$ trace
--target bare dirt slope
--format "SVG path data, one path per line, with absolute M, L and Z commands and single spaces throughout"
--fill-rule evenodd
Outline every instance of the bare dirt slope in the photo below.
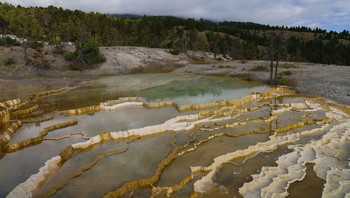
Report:
M 50 66 L 46 71 L 40 71 L 39 75 L 43 77 L 88 76 L 113 75 L 135 73 L 165 72 L 188 73 L 234 77 L 248 80 L 252 80 L 264 82 L 269 78 L 269 71 L 262 71 L 261 68 L 270 64 L 265 61 L 215 61 L 212 54 L 201 52 L 188 52 L 187 54 L 175 55 L 169 53 L 167 49 L 136 47 L 100 47 L 101 51 L 105 56 L 107 60 L 104 64 L 95 65 L 94 69 L 86 70 L 82 72 L 69 70 L 69 66 L 70 62 L 65 61 L 63 55 L 56 54 L 52 52 L 52 46 L 45 46 L 44 51 L 44 57 L 48 62 Z M 282 63 L 279 71 L 287 71 L 287 75 L 284 76 L 287 85 L 293 87 L 302 94 L 314 96 L 321 96 L 342 104 L 350 105 L 350 67 L 346 66 L 326 65 L 306 63 Z M 38 59 L 36 50 L 28 49 L 29 63 L 24 61 L 24 53 L 22 47 L 0 47 L 0 61 L 5 57 L 11 57 L 14 63 L 7 65 L 0 64 L 0 79 L 5 79 L 30 77 L 34 77 L 38 75 L 37 71 L 33 63 Z M 69 51 L 73 51 L 72 46 L 68 47 Z
M 165 71 L 170 71 L 188 64 L 187 60 L 186 55 L 173 55 L 167 51 L 168 49 L 153 48 L 137 47 L 101 47 L 100 50 L 105 56 L 107 60 L 106 62 L 102 64 L 93 71 L 100 74 L 120 74 L 140 72 Z
M 190 51 L 186 54 L 174 55 L 169 52 L 169 49 L 153 48 L 138 47 L 118 46 L 113 47 L 100 47 L 101 52 L 105 55 L 107 61 L 95 69 L 89 72 L 97 74 L 116 74 L 139 73 L 162 72 L 168 72 L 180 68 L 189 64 L 193 62 L 192 58 L 209 62 L 214 59 L 214 55 L 209 53 L 203 52 L 196 52 Z M 218 55 L 218 58 L 223 58 L 222 56 Z
M 0 46 L 0 75 L 19 76 L 38 72 L 36 67 L 41 60 L 41 52 L 44 57 L 46 65 L 52 70 L 67 70 L 70 63 L 64 59 L 63 55 L 53 53 L 53 46 L 45 45 L 42 52 L 29 48 L 27 50 L 27 60 L 25 57 L 24 48 L 19 46 L 6 47 Z
M 41 75 L 57 76 L 68 75 L 114 75 L 131 73 L 135 73 L 164 71 L 170 71 L 188 64 L 187 56 L 183 54 L 181 55 L 173 55 L 166 49 L 153 48 L 116 46 L 114 47 L 101 47 L 100 50 L 105 56 L 107 60 L 106 62 L 101 64 L 92 66 L 93 69 L 88 69 L 82 72 L 78 71 L 72 71 L 68 68 L 71 62 L 65 60 L 62 54 L 53 53 L 53 46 L 45 45 L 43 53 L 47 68 L 43 71 L 39 71 Z M 24 48 L 22 47 L 12 46 L 14 47 L 0 47 L 0 77 L 19 77 L 32 76 L 37 74 L 37 62 L 40 62 L 41 58 L 38 51 L 30 48 L 27 49 L 27 61 L 24 57 Z M 68 51 L 73 51 L 75 47 L 66 45 L 65 49 Z M 11 63 L 7 64 L 3 60 L 11 58 Z

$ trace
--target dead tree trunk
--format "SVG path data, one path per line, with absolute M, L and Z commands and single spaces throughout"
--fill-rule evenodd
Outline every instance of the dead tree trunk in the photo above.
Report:
M 286 56 L 287 52 L 286 46 L 286 42 L 285 37 L 283 32 L 281 32 L 277 35 L 276 40 L 276 49 L 277 47 L 276 56 L 275 74 L 275 83 L 276 85 L 279 84 L 278 73 L 278 68 L 280 59 L 281 59 Z
M 270 67 L 270 81 L 269 81 L 271 85 L 273 82 L 273 58 L 271 58 Z
M 278 79 L 279 81 L 278 76 L 278 72 L 279 58 L 277 54 L 277 58 L 275 68 L 275 85 L 279 84 Z
M 3 37 L 5 42 L 4 43 L 6 47 L 7 45 L 7 38 L 6 40 L 7 36 L 7 29 L 8 28 L 4 27 L 4 32 Z
M 41 58 L 41 68 L 43 72 L 45 68 L 45 66 L 44 52 L 44 51 L 45 50 L 41 50 L 40 52 Z
M 280 59 L 284 57 L 286 54 L 287 53 L 284 34 L 283 32 L 279 32 L 277 35 L 273 33 L 269 33 L 271 34 L 270 39 L 270 45 L 268 48 L 268 58 L 269 56 L 271 62 L 270 65 L 270 84 L 275 84 L 276 86 L 279 82 L 278 75 L 278 68 Z M 276 61 L 275 68 L 273 63 L 275 60 Z
M 27 61 L 28 57 L 27 51 L 28 47 L 28 45 L 27 41 L 25 41 L 23 42 L 24 54 L 24 60 Z

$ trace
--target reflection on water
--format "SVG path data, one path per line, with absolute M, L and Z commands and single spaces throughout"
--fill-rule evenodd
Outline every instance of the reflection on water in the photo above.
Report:
M 24 182 L 30 176 L 38 171 L 41 166 L 49 159 L 53 156 L 57 155 L 61 152 L 68 146 L 74 143 L 84 141 L 84 139 L 80 136 L 77 135 L 70 138 L 62 140 L 56 141 L 45 141 L 38 145 L 36 145 L 20 151 L 6 154 L 0 161 L 0 181 L 1 185 L 0 190 L 0 197 L 4 197 L 14 188 L 20 183 Z
M 108 85 L 108 92 L 114 93 L 119 92 L 124 92 L 128 93 L 128 96 L 132 96 L 145 97 L 149 102 L 168 101 L 166 100 L 175 101 L 178 105 L 191 104 L 198 104 L 211 102 L 216 100 L 235 99 L 243 97 L 249 92 L 266 91 L 268 87 L 255 83 L 224 78 L 217 78 L 213 77 L 209 78 L 204 76 L 190 75 L 180 75 L 158 74 L 148 74 L 146 75 L 135 75 L 130 78 L 130 76 L 112 77 L 103 79 L 99 81 Z
M 111 155 L 104 158 L 92 169 L 83 174 L 78 178 L 74 179 L 67 184 L 64 189 L 58 192 L 55 196 L 58 197 L 73 197 L 76 195 L 83 197 L 101 197 L 107 192 L 111 191 L 117 187 L 119 187 L 125 182 L 143 178 L 151 176 L 156 168 L 158 163 L 167 155 L 168 155 L 172 147 L 170 143 L 171 141 L 171 134 L 166 134 L 151 138 L 146 138 L 130 143 L 128 150 L 122 153 L 115 155 Z M 68 167 L 81 167 L 85 165 L 79 162 L 82 160 L 87 161 L 87 160 L 83 158 L 91 156 L 83 156 L 77 155 L 81 159 L 78 161 L 76 160 L 67 164 Z M 61 173 L 57 173 L 51 177 L 53 187 L 59 184 L 55 177 L 62 177 Z M 105 147 L 100 153 L 106 153 L 111 148 Z M 66 169 L 66 163 L 62 168 L 62 171 Z M 121 148 L 113 148 L 117 150 Z M 114 147 L 114 144 L 109 145 Z M 83 191 L 80 189 L 87 189 Z M 109 144 L 111 143 L 107 142 L 105 143 Z M 85 163 L 87 166 L 88 162 Z
M 48 90 L 58 89 L 64 87 L 71 87 L 77 85 L 81 84 L 79 83 L 84 79 L 64 78 L 58 78 L 56 79 L 35 79 L 13 80 L 4 80 L 0 79 L 0 101 L 2 101 L 17 98 L 25 98 L 29 96 L 31 94 L 37 92 Z
M 350 137 L 349 108 L 297 95 L 293 91 L 283 88 L 268 88 L 260 84 L 223 78 L 189 75 L 155 74 L 107 77 L 93 80 L 88 83 L 70 79 L 65 85 L 61 80 L 29 80 L 25 82 L 37 85 L 25 93 L 14 94 L 24 89 L 25 85 L 11 86 L 11 82 L 0 82 L 1 99 L 21 98 L 0 103 L 1 154 L 0 165 L 0 196 L 19 197 L 32 193 L 33 197 L 167 197 L 255 197 L 321 195 L 325 197 L 345 196 L 350 186 L 346 182 L 349 178 L 349 141 Z M 34 95 L 27 99 L 32 91 L 45 91 Z M 117 101 L 120 97 L 130 97 Z M 67 85 L 68 89 L 59 89 Z M 306 182 L 308 187 L 302 188 Z M 51 89 L 58 90 L 46 92 Z M 169 103 L 162 101 L 175 101 Z
M 67 135 L 72 132 L 82 132 L 89 137 L 97 135 L 104 132 L 117 131 L 122 131 L 130 129 L 141 128 L 146 126 L 160 124 L 180 114 L 173 108 L 151 109 L 147 109 L 140 107 L 128 107 L 115 111 L 104 111 L 98 112 L 92 115 L 85 115 L 70 117 L 70 119 L 77 119 L 79 124 L 69 127 L 69 130 L 65 129 L 60 129 L 49 133 L 45 138 L 56 138 L 61 137 Z
M 325 181 L 321 179 L 317 176 L 313 170 L 313 166 L 312 164 L 308 164 L 306 165 L 307 169 L 307 173 L 306 176 L 302 181 L 296 182 L 292 184 L 288 191 L 289 193 L 289 197 L 300 197 L 302 196 L 310 198 L 317 198 L 322 196 L 322 192 L 318 191 L 311 191 L 308 189 L 312 188 L 316 188 L 320 189 L 324 187 Z
M 168 101 L 166 100 L 175 101 L 178 105 L 191 104 L 197 104 L 228 99 L 237 99 L 245 96 L 248 92 L 267 91 L 267 87 L 256 83 L 249 82 L 224 78 L 209 77 L 193 75 L 150 74 L 143 74 L 141 75 L 127 75 L 123 76 L 107 77 L 97 80 L 92 83 L 53 97 L 45 98 L 44 102 L 49 102 L 56 105 L 60 109 L 66 109 L 84 107 L 98 104 L 108 100 L 113 100 L 122 97 L 141 97 L 146 98 L 148 102 Z

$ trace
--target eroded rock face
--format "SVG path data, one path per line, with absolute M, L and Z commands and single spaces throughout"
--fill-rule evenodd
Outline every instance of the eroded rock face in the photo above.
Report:
M 5 152 L 19 152 L 46 141 L 54 141 L 64 139 L 76 134 L 84 135 L 84 132 L 71 131 L 70 135 L 57 138 L 45 138 L 50 133 L 54 133 L 59 129 L 70 130 L 69 126 L 77 125 L 76 117 L 90 115 L 87 119 L 93 118 L 93 114 L 99 112 L 117 111 L 123 108 L 141 108 L 150 109 L 175 108 L 180 114 L 160 124 L 124 130 L 106 131 L 81 142 L 72 144 L 58 155 L 51 158 L 34 174 L 11 191 L 7 197 L 51 196 L 84 183 L 84 174 L 99 176 L 99 165 L 108 165 L 110 159 L 116 164 L 120 161 L 113 161 L 113 156 L 125 155 L 126 166 L 132 166 L 133 160 L 128 158 L 128 150 L 135 144 L 142 144 L 144 138 L 153 138 L 169 132 L 173 135 L 169 142 L 159 142 L 159 144 L 168 144 L 170 151 L 157 162 L 153 161 L 146 163 L 157 164 L 145 177 L 136 176 L 132 180 L 123 182 L 118 186 L 111 186 L 113 192 L 102 191 L 100 196 L 115 197 L 133 194 L 148 187 L 150 196 L 163 196 L 182 195 L 189 196 L 215 194 L 233 195 L 239 193 L 245 197 L 287 197 L 290 186 L 297 181 L 302 181 L 306 174 L 306 163 L 312 163 L 317 176 L 325 180 L 322 197 L 342 197 L 349 196 L 350 165 L 345 158 L 350 138 L 350 122 L 349 107 L 336 105 L 320 99 L 303 99 L 297 102 L 278 102 L 278 99 L 290 97 L 296 93 L 284 87 L 275 87 L 264 93 L 252 93 L 240 99 L 219 101 L 202 104 L 179 105 L 172 101 L 151 103 L 142 98 L 128 97 L 104 102 L 98 105 L 63 111 L 53 115 L 44 115 L 37 119 L 31 119 L 34 112 L 42 110 L 40 105 L 34 104 L 27 108 L 18 109 L 19 104 L 26 103 L 18 100 L 6 101 L 0 105 L 7 109 L 0 113 L 0 120 L 11 123 L 2 135 L 2 147 Z M 239 188 L 235 190 L 219 183 L 218 173 L 228 165 L 235 166 L 235 162 L 239 162 L 240 166 L 244 166 L 246 161 L 253 159 L 261 153 L 272 153 L 284 146 L 288 147 L 289 153 L 279 155 L 278 159 L 265 159 L 276 160 L 276 165 L 259 167 L 258 173 L 252 174 L 252 180 L 243 182 Z M 43 123 L 55 119 L 55 115 L 64 116 L 67 121 L 45 127 L 40 132 L 25 140 L 9 144 L 12 135 L 23 125 L 34 123 Z M 128 146 L 112 151 L 104 147 L 105 143 L 114 141 L 124 143 Z M 56 94 L 69 90 L 68 88 L 55 91 L 33 94 L 33 98 Z M 95 158 L 89 160 L 88 154 L 101 147 L 102 152 Z M 90 162 L 85 164 L 73 163 L 76 158 Z M 243 137 L 251 137 L 249 142 L 245 143 L 238 140 Z M 112 170 L 104 170 L 112 175 L 123 170 Z M 64 165 L 71 162 L 70 166 L 76 168 L 75 172 Z M 231 174 L 230 179 L 239 178 L 239 174 Z M 180 174 L 170 173 L 176 169 Z M 225 141 L 232 142 L 223 146 Z

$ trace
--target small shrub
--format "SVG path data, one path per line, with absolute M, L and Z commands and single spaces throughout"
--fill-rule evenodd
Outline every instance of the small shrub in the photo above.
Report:
M 99 53 L 95 52 L 89 52 L 91 53 L 87 53 L 86 56 L 88 62 L 88 66 L 89 65 L 105 62 L 106 60 L 106 59 L 102 54 L 98 52 Z
M 284 77 L 284 72 L 279 72 L 277 78 L 278 85 L 279 83 L 280 85 Z
M 84 56 L 87 62 L 87 65 L 91 65 L 101 63 L 106 61 L 106 59 L 104 55 L 100 52 L 98 47 L 97 45 L 97 49 L 85 48 L 84 47 L 84 52 L 83 56 Z
M 1 38 L 0 41 L 0 46 L 20 46 L 21 44 L 15 39 L 9 38 L 11 37 L 7 37 L 5 38 Z
M 299 66 L 293 64 L 287 63 L 283 63 L 285 64 L 280 64 L 280 66 L 278 67 L 283 68 L 288 68 L 286 69 L 293 68 L 299 68 Z
M 281 79 L 279 83 L 282 85 L 284 85 L 292 87 L 296 87 L 297 85 L 297 84 L 296 80 L 295 80 L 291 78 L 286 78 L 286 77 L 282 79 Z
M 90 66 L 94 64 L 105 62 L 106 60 L 105 56 L 100 52 L 99 47 L 100 44 L 96 41 L 92 40 L 90 40 L 84 45 L 79 44 L 81 43 L 77 43 L 76 46 L 78 46 L 76 51 L 74 52 L 69 52 L 64 55 L 65 59 L 69 61 L 73 61 L 75 64 L 79 64 L 82 66 L 78 68 L 83 68 L 86 66 Z M 75 67 L 74 65 L 73 70 Z M 81 54 L 80 55 L 80 56 L 77 55 Z
M 200 60 L 194 60 L 190 59 L 189 62 L 192 64 L 206 64 L 215 63 L 213 61 L 209 60 L 202 59 Z
M 11 57 L 5 57 L 7 56 L 1 58 L 1 62 L 2 66 L 9 66 L 15 63 L 14 59 Z
M 84 55 L 87 60 L 88 65 L 90 65 L 105 62 L 106 60 L 105 56 L 101 53 L 99 49 L 100 43 L 94 40 L 90 40 L 85 44 L 84 49 Z
M 284 74 L 284 75 L 288 76 L 292 75 L 292 72 L 288 70 L 283 72 Z
M 42 56 L 41 55 L 39 52 L 34 52 L 33 55 L 34 58 L 38 58 Z
M 29 58 L 28 58 L 25 63 L 25 65 L 32 65 L 33 64 L 33 60 Z
M 180 54 L 180 50 L 175 49 L 171 49 L 170 51 L 169 49 L 169 53 L 175 55 L 179 55 Z
M 78 71 L 82 70 L 81 66 L 75 63 L 73 63 L 68 66 L 70 70 L 78 70 Z
M 229 65 L 220 65 L 219 68 L 228 68 L 233 69 L 236 68 Z
M 200 58 L 196 56 L 190 56 L 189 58 L 193 61 L 199 61 L 203 60 L 203 57 L 200 57 Z
M 291 75 L 291 72 L 289 71 L 281 71 L 283 72 L 279 72 L 278 75 L 278 84 L 290 86 L 295 86 L 296 84 L 295 80 L 294 80 L 290 78 L 287 78 L 284 76 Z
M 30 41 L 32 42 L 28 42 L 29 47 L 33 49 L 38 49 L 43 47 L 43 43 L 42 42 L 34 41 Z
M 253 79 L 253 78 L 252 74 L 248 73 L 238 73 L 236 74 L 231 74 L 230 77 L 235 78 L 237 78 L 248 81 L 252 81 Z
M 14 58 L 10 57 L 10 59 L 9 57 L 6 63 L 8 65 L 16 64 L 15 63 L 15 62 Z
M 268 72 L 269 70 L 270 69 L 266 66 L 260 65 L 256 65 L 258 66 L 255 66 L 248 71 L 259 71 Z
M 64 45 L 58 44 L 59 45 L 55 45 L 53 49 L 53 53 L 58 54 L 64 54 L 65 53 L 65 49 Z
M 65 54 L 64 55 L 65 59 L 68 61 L 75 61 L 77 57 L 77 54 L 74 52 L 69 52 Z

